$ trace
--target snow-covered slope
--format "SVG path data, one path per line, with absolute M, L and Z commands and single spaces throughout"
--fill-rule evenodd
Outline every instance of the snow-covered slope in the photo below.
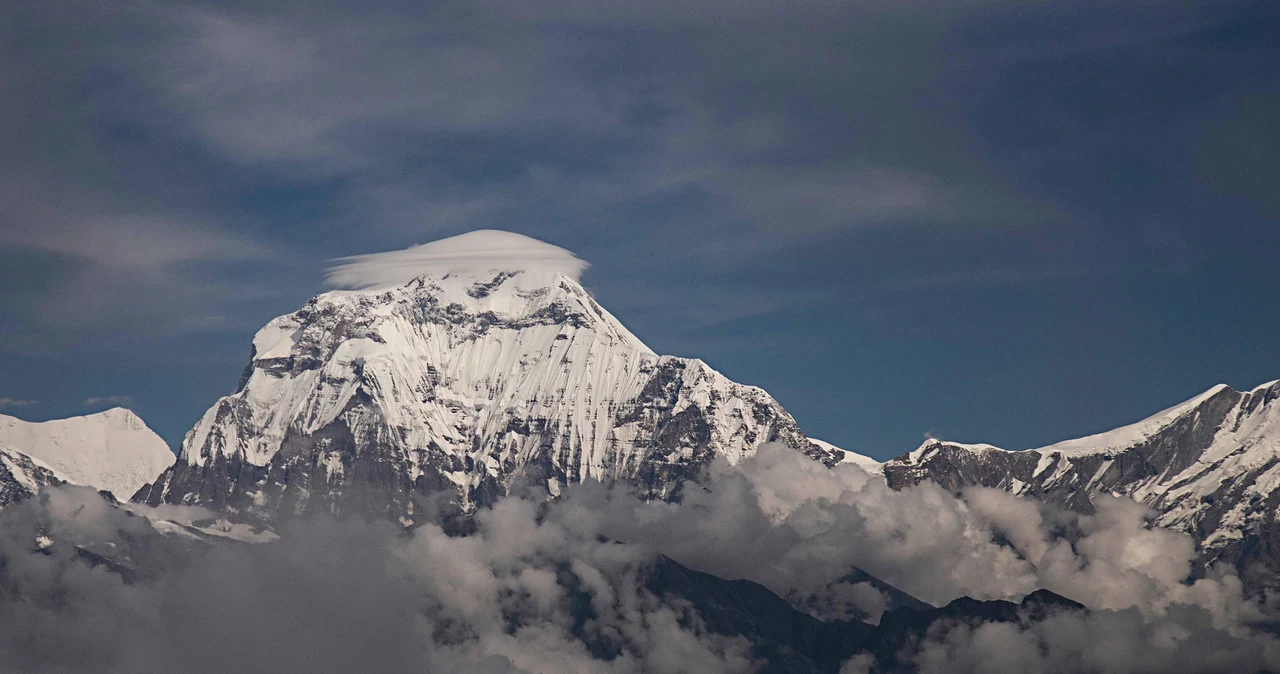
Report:
M 557 493 L 564 484 L 588 479 L 632 481 L 654 498 L 669 498 L 716 455 L 735 462 L 769 440 L 779 440 L 834 466 L 839 454 L 809 441 L 778 403 L 759 388 L 735 384 L 699 360 L 657 355 L 600 306 L 576 280 L 585 264 L 563 250 L 513 233 L 478 232 L 395 253 L 353 259 L 334 273 L 340 280 L 369 289 L 332 291 L 317 296 L 299 311 L 273 320 L 254 337 L 252 358 L 238 391 L 213 405 L 185 438 L 178 464 L 137 497 L 148 503 L 202 504 L 255 520 L 314 510 L 366 510 L 412 521 L 421 495 L 442 491 L 456 493 L 462 508 L 491 500 L 516 484 L 530 484 Z M 391 285 L 424 268 L 403 285 Z
M 840 463 L 850 463 L 872 474 L 883 474 L 882 463 L 868 456 L 842 449 L 831 443 L 815 438 L 808 439 L 821 448 L 830 452 L 839 459 Z
M 151 481 L 174 462 L 174 455 L 165 442 L 157 435 L 131 410 L 115 408 L 94 414 L 42 422 L 30 422 L 0 414 L 0 441 L 52 468 L 65 480 L 73 483 L 111 491 L 117 498 L 127 499 L 142 486 Z
M 1028 451 L 1011 452 L 986 445 L 967 445 L 931 440 L 918 449 L 883 464 L 890 486 L 901 487 L 927 478 L 956 491 L 970 485 L 990 486 L 1053 501 L 1074 509 L 1089 511 L 1091 495 L 1098 492 L 1128 495 L 1153 507 L 1158 513 L 1157 524 L 1188 532 L 1203 545 L 1204 561 L 1227 560 L 1245 569 L 1255 561 L 1280 571 L 1280 525 L 1276 518 L 1280 500 L 1280 380 L 1243 393 L 1222 385 L 1135 424 L 1104 433 Z

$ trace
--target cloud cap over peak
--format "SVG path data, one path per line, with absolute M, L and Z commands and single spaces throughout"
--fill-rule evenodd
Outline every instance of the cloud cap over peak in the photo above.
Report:
M 423 274 L 441 274 L 464 271 L 516 271 L 563 274 L 577 280 L 589 264 L 566 249 L 517 233 L 487 229 L 474 231 L 401 250 L 352 256 L 334 260 L 326 275 L 327 283 L 336 288 L 365 289 L 402 285 Z

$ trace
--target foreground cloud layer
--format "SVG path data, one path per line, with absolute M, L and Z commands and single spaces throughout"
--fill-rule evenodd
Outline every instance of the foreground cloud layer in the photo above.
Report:
M 872 585 L 844 580 L 855 566 L 933 603 L 965 595 L 981 598 L 1017 597 L 1044 586 L 1097 609 L 1011 624 L 940 623 L 898 658 L 923 671 L 1258 671 L 1280 667 L 1280 644 L 1250 628 L 1266 607 L 1242 597 L 1239 582 L 1228 573 L 1186 584 L 1193 550 L 1185 536 L 1144 527 L 1142 507 L 1120 500 L 1102 503 L 1094 517 L 1066 516 L 995 491 L 970 492 L 959 500 L 930 485 L 893 492 L 852 465 L 829 471 L 789 451 L 767 448 L 737 467 L 713 465 L 710 491 L 692 491 L 681 505 L 642 502 L 619 490 L 589 483 L 548 504 L 539 494 L 508 498 L 475 516 L 474 530 L 463 536 L 431 523 L 406 534 L 388 523 L 317 520 L 295 522 L 272 544 L 185 548 L 174 538 L 158 539 L 144 517 L 131 516 L 84 489 L 61 487 L 0 513 L 0 624 L 0 667 L 18 671 L 396 671 L 665 672 L 752 671 L 764 665 L 744 639 L 712 633 L 687 602 L 648 591 L 645 574 L 659 553 L 725 578 L 749 578 L 823 617 L 878 615 L 889 599 Z M 95 555 L 119 560 L 121 550 L 134 551 L 126 563 L 90 566 Z M 872 662 L 858 655 L 843 670 L 866 671 Z M 149 516 L 179 517 L 171 509 Z

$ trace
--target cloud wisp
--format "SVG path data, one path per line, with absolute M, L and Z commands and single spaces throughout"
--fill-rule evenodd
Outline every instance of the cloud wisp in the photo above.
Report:
M 327 274 L 327 280 L 334 287 L 360 289 L 400 286 L 423 274 L 443 275 L 452 272 L 522 271 L 543 274 L 563 274 L 576 280 L 589 265 L 568 250 L 519 234 L 494 230 L 478 230 L 401 250 L 342 258 L 334 261 Z
M 82 405 L 87 407 L 107 405 L 118 406 L 128 406 L 132 405 L 134 401 L 132 397 L 127 395 L 108 395 L 106 396 L 94 396 L 86 398 L 82 401 Z

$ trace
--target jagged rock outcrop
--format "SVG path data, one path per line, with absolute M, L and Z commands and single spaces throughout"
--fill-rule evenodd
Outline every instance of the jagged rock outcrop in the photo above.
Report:
M 66 482 L 65 478 L 59 475 L 55 469 L 11 446 L 0 444 L 0 508 L 35 495 L 42 487 L 51 485 L 55 486 Z

